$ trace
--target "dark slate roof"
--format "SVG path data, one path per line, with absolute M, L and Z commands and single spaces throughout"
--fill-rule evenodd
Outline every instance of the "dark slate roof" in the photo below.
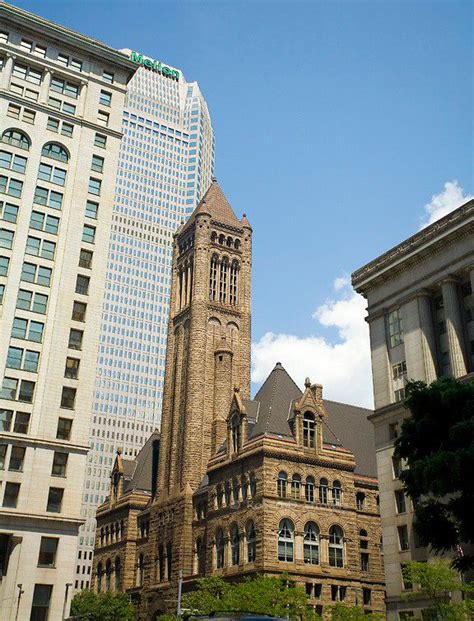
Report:
M 366 419 L 373 411 L 364 408 L 332 401 L 323 400 L 328 417 L 324 420 L 323 437 L 324 442 L 337 446 L 341 446 L 354 453 L 357 473 L 373 477 L 377 476 L 375 453 L 375 442 L 372 424 Z M 245 404 L 249 418 L 249 425 L 250 437 L 266 434 L 287 437 L 293 437 L 289 423 L 289 419 L 295 401 L 302 397 L 302 392 L 280 363 L 277 364 L 254 397 L 252 407 L 246 400 Z
M 156 429 L 150 436 L 145 444 L 139 452 L 134 460 L 123 460 L 124 474 L 124 493 L 134 490 L 139 490 L 148 492 L 152 492 L 152 476 L 153 454 L 153 444 L 155 440 L 159 440 L 161 434 Z

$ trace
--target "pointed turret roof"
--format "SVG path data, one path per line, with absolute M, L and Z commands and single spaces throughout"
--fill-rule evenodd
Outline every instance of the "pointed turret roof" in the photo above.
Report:
M 190 218 L 192 221 L 197 215 L 204 214 L 209 214 L 213 220 L 236 227 L 241 227 L 241 224 L 234 213 L 230 205 L 222 191 L 216 179 L 214 177 L 207 191 Z

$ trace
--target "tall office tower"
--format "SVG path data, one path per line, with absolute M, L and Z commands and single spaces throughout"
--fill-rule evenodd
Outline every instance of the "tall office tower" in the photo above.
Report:
M 121 446 L 125 458 L 134 457 L 160 422 L 171 276 L 173 234 L 181 223 L 191 212 L 211 183 L 214 163 L 214 137 L 207 106 L 196 82 L 187 83 L 180 72 L 128 50 L 123 51 L 136 62 L 137 70 L 128 87 L 127 102 L 123 117 L 123 137 L 120 152 L 102 319 L 87 475 L 83 495 L 83 517 L 87 520 L 80 534 L 75 589 L 89 587 L 94 543 L 96 506 L 107 497 L 111 470 L 116 449 Z
M 133 62 L 118 51 L 22 10 L 0 3 L 0 613 L 1 620 L 61 618 L 74 575 L 81 502 L 92 410 L 101 313 L 126 86 L 135 69 Z
M 355 272 L 352 277 L 353 287 L 367 298 L 371 345 L 375 411 L 371 418 L 375 429 L 386 582 L 387 620 L 394 621 L 411 618 L 426 618 L 422 610 L 433 603 L 406 593 L 414 587 L 403 579 L 402 564 L 410 560 L 421 561 L 429 560 L 429 550 L 420 546 L 413 528 L 413 503 L 404 495 L 399 475 L 404 464 L 394 455 L 394 443 L 403 420 L 409 414 L 403 403 L 407 378 L 430 383 L 440 376 L 452 376 L 469 382 L 474 378 L 474 205 L 472 200 L 393 248 Z

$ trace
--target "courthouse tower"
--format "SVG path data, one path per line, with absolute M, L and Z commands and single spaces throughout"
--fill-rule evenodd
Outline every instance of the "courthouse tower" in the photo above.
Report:
M 214 179 L 212 184 L 190 219 L 175 235 L 170 313 L 158 476 L 157 495 L 151 514 L 151 546 L 149 559 L 155 555 L 158 573 L 166 570 L 168 580 L 180 569 L 192 569 L 191 533 L 192 513 L 192 495 L 204 478 L 209 460 L 226 439 L 228 414 L 235 386 L 239 387 L 243 398 L 249 399 L 250 374 L 251 228 L 245 216 L 240 222 Z M 147 574 L 150 582 L 155 582 L 151 569 Z

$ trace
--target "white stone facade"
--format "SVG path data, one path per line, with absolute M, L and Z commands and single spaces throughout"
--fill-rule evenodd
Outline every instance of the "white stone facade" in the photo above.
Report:
M 403 597 L 404 588 L 400 564 L 410 560 L 427 560 L 428 550 L 418 546 L 412 525 L 413 509 L 410 499 L 405 498 L 405 506 L 398 506 L 396 494 L 403 487 L 396 474 L 397 464 L 392 461 L 393 443 L 401 423 L 407 412 L 401 403 L 404 385 L 408 379 L 421 380 L 430 383 L 439 376 L 448 375 L 469 380 L 474 378 L 474 201 L 470 201 L 455 211 L 431 225 L 354 273 L 352 277 L 354 288 L 367 298 L 371 345 L 375 411 L 371 418 L 375 428 L 385 571 L 386 577 L 387 613 L 389 621 L 408 618 L 404 615 L 419 617 L 426 602 L 408 602 Z M 398 312 L 401 324 L 395 321 Z M 404 541 L 404 531 L 409 539 Z
M 126 57 L 102 44 L 4 3 L 0 4 L 0 417 L 0 616 L 2 620 L 29 619 L 33 609 L 38 618 L 61 619 L 69 603 L 75 568 L 82 490 L 86 468 L 100 321 L 126 85 L 135 67 Z

